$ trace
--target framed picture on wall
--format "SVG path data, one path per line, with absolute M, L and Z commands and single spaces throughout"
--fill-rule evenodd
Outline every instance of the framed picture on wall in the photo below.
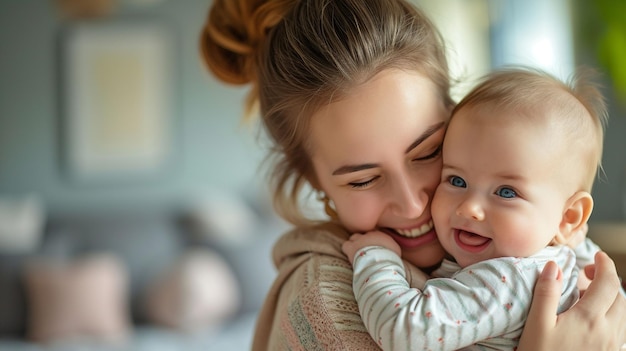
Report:
M 170 160 L 172 154 L 175 101 L 175 50 L 173 34 L 169 27 L 159 23 L 124 21 L 92 21 L 75 24 L 62 33 L 60 63 L 62 101 L 62 150 L 65 169 L 72 180 L 80 182 L 103 182 L 145 179 L 159 175 Z

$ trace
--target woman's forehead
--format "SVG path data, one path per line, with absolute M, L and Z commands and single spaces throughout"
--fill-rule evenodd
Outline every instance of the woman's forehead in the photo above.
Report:
M 326 157 L 341 160 L 351 160 L 360 155 L 371 157 L 388 152 L 404 153 L 418 137 L 436 125 L 441 125 L 447 118 L 447 112 L 433 84 L 428 80 L 419 75 L 400 71 L 392 71 L 385 75 L 379 76 L 347 95 L 342 99 L 323 107 L 312 115 L 310 141 L 314 157 Z

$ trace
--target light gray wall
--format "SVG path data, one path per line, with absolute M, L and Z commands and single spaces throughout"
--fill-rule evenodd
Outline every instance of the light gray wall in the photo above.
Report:
M 61 143 L 59 95 L 63 88 L 59 81 L 57 40 L 62 27 L 69 25 L 61 22 L 53 5 L 55 1 L 27 0 L 14 1 L 0 0 L 0 195 L 40 194 L 51 211 L 65 212 L 78 210 L 146 206 L 169 206 L 181 204 L 192 198 L 217 189 L 245 193 L 264 184 L 257 171 L 258 165 L 264 154 L 257 145 L 255 131 L 239 125 L 245 89 L 224 86 L 211 76 L 201 64 L 198 48 L 198 37 L 210 3 L 206 0 L 161 1 L 152 6 L 142 8 L 125 5 L 116 17 L 164 22 L 173 29 L 179 50 L 179 60 L 175 79 L 177 95 L 176 113 L 172 118 L 176 127 L 173 132 L 175 148 L 173 162 L 169 168 L 153 179 L 107 184 L 78 184 L 68 177 L 61 163 Z
M 606 89 L 606 94 L 609 101 L 609 121 L 605 136 L 603 163 L 604 173 L 599 176 L 594 187 L 593 193 L 595 202 L 591 221 L 626 221 L 626 100 L 619 101 L 617 97 L 610 89 Z M 608 87 L 611 83 L 607 81 L 604 85 Z

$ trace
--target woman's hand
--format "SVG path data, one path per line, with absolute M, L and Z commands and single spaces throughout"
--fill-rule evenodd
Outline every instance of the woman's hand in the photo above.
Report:
M 547 351 L 556 350 L 608 350 L 615 351 L 620 349 L 626 340 L 626 299 L 620 294 L 620 282 L 613 261 L 603 252 L 598 252 L 595 257 L 595 269 L 584 269 L 592 280 L 588 289 L 578 302 L 567 311 L 557 316 L 556 312 L 562 288 L 562 277 L 558 266 L 553 262 L 549 262 L 544 269 L 535 287 L 533 300 L 527 321 L 518 347 L 518 351 L 543 350 Z

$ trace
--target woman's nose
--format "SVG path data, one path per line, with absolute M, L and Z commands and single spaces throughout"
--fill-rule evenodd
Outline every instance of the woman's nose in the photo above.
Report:
M 392 209 L 394 214 L 406 218 L 417 218 L 422 215 L 429 201 L 429 196 L 423 187 L 420 186 L 418 182 L 407 179 L 405 180 L 397 181 L 392 193 Z
M 483 221 L 485 216 L 484 210 L 479 200 L 474 197 L 468 195 L 461 203 L 457 208 L 456 213 L 459 216 L 477 221 Z

